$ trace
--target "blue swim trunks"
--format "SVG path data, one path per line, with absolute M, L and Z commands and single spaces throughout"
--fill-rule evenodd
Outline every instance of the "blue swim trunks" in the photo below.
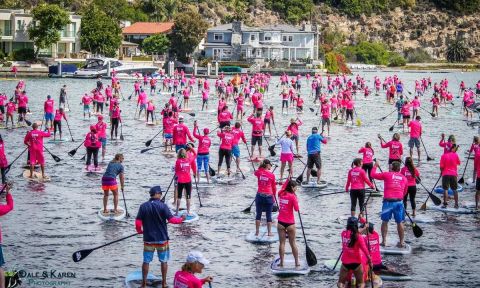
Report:
M 157 250 L 157 255 L 160 262 L 165 263 L 170 259 L 170 254 L 169 245 L 168 241 L 162 241 L 164 242 L 150 243 L 144 243 L 143 260 L 144 263 L 150 263 L 153 259 L 155 250 L 156 252 Z
M 54 117 L 53 113 L 45 113 L 45 120 L 48 121 L 53 121 Z
M 232 148 L 232 152 L 234 157 L 236 158 L 240 157 L 240 152 L 239 145 L 234 145 Z
M 392 214 L 394 218 L 396 223 L 400 223 L 404 222 L 405 218 L 405 213 L 403 203 L 402 201 L 389 202 L 384 200 L 383 202 L 381 215 L 381 219 L 382 221 L 387 222 L 391 220 L 392 216 Z

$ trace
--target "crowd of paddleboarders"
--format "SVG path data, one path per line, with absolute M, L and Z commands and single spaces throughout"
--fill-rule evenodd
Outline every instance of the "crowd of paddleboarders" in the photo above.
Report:
M 128 97 L 120 84 L 121 79 L 113 72 L 110 85 L 105 86 L 101 78 L 90 91 L 70 92 L 66 84 L 61 87 L 58 105 L 50 94 L 45 97 L 41 121 L 33 121 L 30 111 L 39 109 L 30 106 L 25 80 L 19 80 L 12 97 L 7 97 L 8 91 L 0 95 L 0 120 L 4 128 L 13 133 L 24 133 L 24 151 L 9 164 L 5 151 L 19 143 L 9 143 L 0 137 L 0 161 L 3 189 L 6 193 L 6 205 L 0 205 L 0 216 L 13 209 L 12 186 L 7 180 L 11 165 L 27 151 L 24 176 L 29 181 L 46 182 L 50 180 L 45 171 L 45 151 L 57 162 L 62 161 L 46 147 L 45 138 L 52 146 L 74 138 L 68 120 L 77 116 L 89 122 L 93 118 L 96 123 L 83 127 L 84 141 L 68 153 L 72 158 L 82 146 L 85 150 L 85 173 L 102 174 L 100 185 L 103 192 L 102 207 L 98 214 L 102 220 L 119 220 L 129 216 L 124 196 L 125 178 L 124 160 L 134 156 L 117 153 L 104 170 L 100 164 L 105 161 L 108 143 L 123 141 L 123 121 L 133 121 L 122 113 L 121 105 L 136 105 L 134 121 L 144 121 L 146 126 L 161 127 L 157 134 L 145 143 L 142 153 L 155 149 L 173 166 L 171 181 L 167 187 L 156 186 L 149 188 L 150 199 L 141 205 L 136 216 L 135 229 L 144 239 L 142 270 L 128 275 L 126 283 L 138 283 L 142 288 L 156 279 L 166 288 L 170 253 L 167 223 L 179 225 L 200 220 L 193 202 L 195 190 L 202 208 L 199 186 L 203 189 L 242 182 L 248 176 L 257 178 L 256 196 L 246 213 L 255 205 L 255 229 L 245 240 L 254 243 L 278 243 L 278 256 L 272 263 L 272 272 L 277 275 L 307 274 L 310 266 L 317 264 L 315 255 L 308 245 L 303 228 L 297 194 L 299 188 L 320 191 L 329 184 L 322 177 L 322 145 L 337 145 L 329 141 L 332 126 L 361 127 L 362 123 L 356 109 L 358 102 L 375 98 L 384 92 L 386 102 L 391 104 L 394 111 L 378 120 L 382 121 L 396 112 L 396 120 L 389 132 L 396 131 L 388 142 L 378 133 L 378 146 L 374 139 L 353 149 L 361 156 L 353 159 L 351 168 L 345 176 L 345 189 L 338 193 L 349 193 L 351 204 L 345 230 L 341 232 L 341 253 L 330 269 L 340 268 L 338 287 L 346 287 L 354 281 L 358 287 L 365 287 L 365 283 L 379 286 L 383 279 L 408 276 L 382 264 L 382 254 L 402 255 L 410 253 L 411 247 L 405 240 L 405 218 L 412 222 L 414 237 L 420 237 L 422 233 L 416 222 L 421 223 L 423 214 L 419 214 L 416 203 L 417 185 L 426 190 L 428 198 L 419 209 L 433 208 L 448 213 L 475 213 L 479 211 L 480 189 L 480 141 L 477 135 L 468 151 L 468 160 L 473 154 L 474 170 L 471 181 L 463 181 L 468 161 L 460 179 L 458 171 L 461 162 L 457 152 L 459 148 L 454 135 L 447 137 L 439 131 L 439 145 L 445 149 L 439 164 L 440 175 L 432 190 L 423 185 L 420 169 L 414 164 L 432 160 L 422 140 L 424 119 L 435 120 L 454 103 L 455 93 L 462 98 L 462 111 L 469 124 L 475 125 L 472 115 L 476 112 L 475 99 L 480 96 L 480 80 L 472 90 L 462 80 L 457 93 L 446 78 L 434 84 L 430 77 L 416 80 L 412 94 L 397 75 L 387 76 L 383 81 L 376 76 L 370 81 L 359 76 L 281 75 L 277 83 L 271 75 L 262 73 L 234 75 L 230 77 L 221 74 L 215 80 L 187 75 L 181 70 L 170 76 L 164 74 L 137 76 Z M 190 251 L 182 268 L 174 276 L 174 287 L 199 287 L 214 280 L 211 276 L 200 279 L 193 274 L 200 274 L 208 262 L 200 251 Z M 368 215 L 367 206 L 370 197 L 382 196 L 380 234 L 376 230 L 375 216 Z M 474 204 L 466 208 L 461 205 L 458 192 L 466 188 L 459 184 L 475 186 Z M 296 242 L 296 212 L 299 218 L 306 247 L 305 257 L 301 257 Z M 156 251 L 161 265 L 161 277 L 157 279 L 148 272 Z M 397 225 L 398 243 L 387 242 L 388 224 L 393 219 Z M 388 150 L 388 163 L 381 164 L 375 157 L 374 146 Z M 211 123 L 200 123 L 194 118 L 198 112 L 217 116 Z M 315 113 L 319 125 L 303 122 L 304 113 Z M 73 103 L 83 106 L 83 114 L 75 115 L 69 106 Z M 76 263 L 89 255 L 79 251 L 73 257 Z M 401 134 L 408 135 L 408 151 L 404 151 Z M 164 199 L 173 184 L 173 202 Z M 295 171 L 293 161 L 302 162 L 303 171 Z M 271 94 L 273 84 L 280 88 L 281 94 Z M 211 153 L 218 153 L 218 163 L 212 163 Z M 150 146 L 156 138 L 161 138 L 161 146 Z M 288 119 L 288 127 L 280 126 L 281 119 Z M 0 267 L 5 263 L 0 245 Z M 65 137 L 63 122 L 67 126 L 70 137 Z M 310 133 L 306 139 L 301 139 L 301 131 Z M 122 193 L 124 209 L 120 203 L 119 189 Z M 431 103 L 431 110 L 423 106 L 424 102 Z M 280 161 L 279 177 L 274 173 Z M 383 192 L 378 187 L 377 182 L 383 182 Z M 286 253 L 287 240 L 292 253 Z M 113 205 L 109 205 L 110 193 L 113 197 Z M 442 199 L 434 195 L 435 191 L 440 192 Z M 189 101 L 200 97 L 201 102 Z M 213 151 L 214 142 L 220 147 Z M 277 98 L 282 106 L 276 108 Z M 426 203 L 430 198 L 434 205 Z

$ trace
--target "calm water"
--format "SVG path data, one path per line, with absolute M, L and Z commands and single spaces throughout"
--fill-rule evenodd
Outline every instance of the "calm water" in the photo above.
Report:
M 27 91 L 31 101 L 32 119 L 41 120 L 42 104 L 47 94 L 51 94 L 57 102 L 61 85 L 67 84 L 71 110 L 70 123 L 76 143 L 47 144 L 48 148 L 64 160 L 56 164 L 47 154 L 47 172 L 53 179 L 47 184 L 30 183 L 23 178 L 20 160 L 8 175 L 15 183 L 14 195 L 16 209 L 7 216 L 1 218 L 6 265 L 8 269 L 22 269 L 30 273 L 42 275 L 43 271 L 69 272 L 72 277 L 64 279 L 63 285 L 50 282 L 51 278 L 31 277 L 24 279 L 27 287 L 122 287 L 126 273 L 140 268 L 142 260 L 142 239 L 138 237 L 96 251 L 80 263 L 74 263 L 70 256 L 76 250 L 93 247 L 135 232 L 134 217 L 121 222 L 103 223 L 96 214 L 101 205 L 100 175 L 88 176 L 81 172 L 84 150 L 80 149 L 73 159 L 66 153 L 77 146 L 87 130 L 90 122 L 81 120 L 82 106 L 78 104 L 84 92 L 95 87 L 95 81 L 66 79 L 27 79 Z M 262 246 L 247 243 L 244 238 L 254 227 L 254 215 L 240 213 L 251 203 L 256 191 L 256 181 L 251 172 L 246 172 L 247 180 L 235 186 L 220 186 L 200 191 L 204 207 L 199 209 L 200 221 L 180 226 L 169 225 L 172 253 L 168 277 L 171 284 L 174 272 L 180 268 L 187 253 L 192 249 L 201 250 L 212 263 L 204 272 L 215 277 L 214 287 L 334 287 L 338 276 L 327 272 L 322 266 L 323 260 L 336 258 L 340 250 L 340 235 L 344 225 L 340 219 L 348 216 L 350 202 L 347 194 L 312 198 L 317 192 L 302 191 L 298 192 L 307 238 L 320 263 L 307 276 L 292 278 L 278 278 L 272 275 L 269 267 L 277 252 L 278 244 Z M 412 275 L 415 281 L 400 283 L 386 282 L 384 287 L 473 287 L 472 283 L 480 284 L 479 263 L 480 220 L 478 215 L 445 215 L 439 212 L 427 211 L 436 220 L 435 224 L 420 224 L 425 236 L 415 239 L 409 227 L 406 236 L 413 248 L 412 254 L 404 257 L 384 257 L 385 261 Z M 117 151 L 125 154 L 126 183 L 125 194 L 129 212 L 135 216 L 140 204 L 148 199 L 148 187 L 157 184 L 167 186 L 172 176 L 171 168 L 175 159 L 165 158 L 157 149 L 140 155 L 144 142 L 152 137 L 158 130 L 133 119 L 135 102 L 123 101 L 121 105 L 123 112 L 125 142 L 108 146 L 107 155 L 109 161 Z M 343 189 L 346 174 L 353 158 L 360 156 L 356 152 L 367 140 L 373 143 L 377 158 L 382 160 L 382 166 L 386 167 L 387 152 L 380 149 L 376 134 L 381 133 L 386 140 L 392 136 L 388 129 L 396 119 L 394 114 L 381 123 L 378 119 L 394 109 L 384 102 L 383 94 L 371 101 L 357 100 L 357 110 L 363 125 L 359 128 L 348 128 L 333 124 L 330 142 L 322 148 L 324 177 L 330 184 L 327 189 L 333 191 Z M 423 161 L 419 168 L 425 187 L 431 187 L 437 178 L 439 157 L 442 150 L 437 144 L 441 133 L 456 135 L 461 147 L 460 154 L 464 160 L 464 153 L 477 131 L 465 125 L 460 114 L 460 99 L 456 99 L 450 111 L 441 107 L 439 120 L 433 120 L 422 111 L 425 143 L 429 152 L 435 161 Z M 451 90 L 457 94 L 459 79 L 464 79 L 472 87 L 480 77 L 479 73 L 406 73 L 400 72 L 399 76 L 412 91 L 414 79 L 431 76 L 434 82 L 446 77 L 450 80 Z M 18 129 L 11 131 L 2 131 L 10 162 L 23 149 L 22 140 L 27 130 Z M 319 119 L 307 109 L 302 118 L 306 124 L 301 129 L 301 150 L 305 150 L 305 140 L 312 126 L 317 125 Z M 274 78 L 266 104 L 280 107 L 278 78 Z M 379 228 L 378 214 L 382 199 L 376 197 L 368 207 L 371 221 Z M 215 127 L 213 114 L 196 113 L 201 127 Z M 0 81 L 0 91 L 12 95 L 16 81 Z M 277 127 L 280 132 L 287 124 L 292 115 L 279 117 Z M 473 201 L 474 192 L 468 190 L 460 195 L 461 200 Z M 426 198 L 426 192 L 419 187 L 417 206 Z M 133 85 L 124 81 L 125 98 L 131 93 Z M 310 97 L 310 88 L 303 82 L 303 97 Z M 249 167 L 245 160 L 247 153 L 242 145 L 242 166 Z M 296 161 L 293 174 L 298 175 L 303 165 Z M 393 224 L 390 226 L 391 240 L 398 240 Z M 160 264 L 152 262 L 152 271 L 159 273 Z M 303 238 L 297 238 L 300 251 L 304 252 Z M 364 73 L 371 86 L 374 73 Z M 166 96 L 157 94 L 154 98 L 158 107 L 160 98 Z M 186 115 L 188 125 L 193 127 L 193 119 Z M 408 136 L 402 134 L 402 142 L 406 145 Z M 200 103 L 198 98 L 191 101 L 191 106 Z M 305 107 L 310 107 L 313 98 L 309 98 Z M 382 78 L 389 73 L 376 73 Z M 245 125 L 249 135 L 251 125 Z M 215 164 L 217 155 L 212 152 Z M 160 145 L 158 139 L 152 145 Z M 471 175 L 471 166 L 466 175 Z

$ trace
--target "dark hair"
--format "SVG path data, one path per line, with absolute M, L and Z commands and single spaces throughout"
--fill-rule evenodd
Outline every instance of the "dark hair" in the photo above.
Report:
M 401 171 L 400 170 L 401 163 L 398 161 L 393 161 L 391 165 L 392 165 L 392 170 L 395 172 Z
M 348 247 L 353 248 L 358 238 L 358 225 L 347 225 L 347 230 L 351 231 L 350 240 L 348 244 Z
M 259 165 L 259 168 L 262 168 L 264 169 L 268 166 L 266 165 L 271 165 L 271 164 L 270 160 L 266 159 Z
M 360 158 L 355 158 L 352 163 L 352 167 L 354 166 L 359 167 L 361 165 L 362 161 L 362 159 Z
M 285 190 L 286 191 L 290 193 L 294 193 L 294 189 L 297 185 L 297 182 L 294 180 L 290 179 L 287 184 Z
M 405 160 L 405 166 L 409 171 L 411 173 L 412 177 L 416 178 L 415 175 L 415 167 L 413 162 L 413 158 L 411 157 L 406 157 Z

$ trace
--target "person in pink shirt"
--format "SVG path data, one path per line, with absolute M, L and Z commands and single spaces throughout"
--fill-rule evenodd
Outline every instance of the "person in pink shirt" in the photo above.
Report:
M 184 108 L 182 109 L 186 110 L 184 109 L 189 109 L 189 103 L 190 93 L 190 89 L 187 88 L 189 87 L 185 87 L 183 91 L 182 90 L 182 94 L 184 99 Z
M 271 122 L 275 123 L 274 122 L 274 113 L 273 111 L 274 107 L 272 106 L 270 106 L 268 110 L 266 112 L 264 118 L 264 125 L 266 130 L 267 126 L 269 131 L 269 136 L 273 135 L 272 134 L 271 129 Z M 277 136 L 278 138 L 278 135 Z
M 282 114 L 284 113 L 284 109 L 286 109 L 286 113 L 288 114 L 289 105 L 288 104 L 289 95 L 287 90 L 285 88 L 280 95 L 282 98 Z
M 237 167 L 236 173 L 241 173 L 240 164 L 240 152 L 239 143 L 241 139 L 246 145 L 247 141 L 243 131 L 241 128 L 241 126 L 240 122 L 236 122 L 234 128 L 232 129 L 232 133 L 233 133 L 235 137 L 234 137 L 232 145 L 232 153 L 235 159 L 236 165 L 236 169 Z
M 432 104 L 432 114 L 434 114 L 433 118 L 434 117 L 438 117 L 438 108 L 440 104 L 440 101 L 437 94 L 434 94 L 434 96 L 430 101 Z
M 141 85 L 137 79 L 134 84 L 134 96 L 138 96 L 140 92 L 140 89 Z
M 118 102 L 116 102 L 113 108 L 111 118 L 111 130 L 110 132 L 111 136 L 111 140 L 113 140 L 113 136 L 115 133 L 115 139 L 118 139 L 118 128 L 120 123 L 122 123 L 121 115 L 121 111 Z
M 451 189 L 454 195 L 455 207 L 457 210 L 458 206 L 458 191 L 457 193 L 458 184 L 457 180 L 458 174 L 458 166 L 461 164 L 459 156 L 456 152 L 458 148 L 457 144 L 453 144 L 451 150 L 441 156 L 440 163 L 440 168 L 442 179 L 442 187 L 444 191 L 444 197 L 443 208 L 447 207 L 449 198 L 448 194 L 448 190 Z
M 322 129 L 322 133 L 320 134 L 323 134 L 325 125 L 327 126 L 327 134 L 329 137 L 330 127 L 330 106 L 325 98 L 321 103 L 320 109 L 321 115 Z
M 5 146 L 4 141 L 1 135 L 0 136 L 0 170 L 2 182 L 2 184 L 6 184 L 6 170 L 8 166 L 8 160 L 5 154 Z
M 445 134 L 443 133 L 442 132 L 441 137 L 439 144 L 440 147 L 444 148 L 444 153 L 445 153 L 449 152 L 452 148 L 453 145 L 456 144 L 456 140 L 454 135 L 449 135 L 449 136 L 446 142 L 445 139 Z
M 420 116 L 416 116 L 415 120 L 408 123 L 408 127 L 410 128 L 410 138 L 408 142 L 410 157 L 413 157 L 413 149 L 415 145 L 416 149 L 417 149 L 418 161 L 420 161 L 420 141 L 422 134 L 422 129 L 421 118 Z
M 6 126 L 8 129 L 8 121 L 10 118 L 12 125 L 12 130 L 14 127 L 13 115 L 16 110 L 16 105 L 12 97 L 9 102 L 6 106 L 7 113 L 6 122 Z
M 365 199 L 365 184 L 369 185 L 370 188 L 374 188 L 374 186 L 368 177 L 365 171 L 361 168 L 363 164 L 361 158 L 355 158 L 352 164 L 352 169 L 348 172 L 346 185 L 345 190 L 347 193 L 350 192 L 351 206 L 351 217 L 355 216 L 356 212 L 356 205 L 358 199 L 360 213 L 359 214 L 359 218 L 362 218 L 364 209 L 363 210 Z
M 175 215 L 178 215 L 180 204 L 182 197 L 183 191 L 185 191 L 186 202 L 187 210 L 187 215 L 190 215 L 191 198 L 192 184 L 192 180 L 190 170 L 194 173 L 194 177 L 196 178 L 196 172 L 193 164 L 192 159 L 188 158 L 187 151 L 182 147 L 178 152 L 177 159 L 175 165 L 175 175 L 177 179 L 177 188 L 176 199 L 174 199 L 174 206 L 176 207 L 176 211 Z
M 248 117 L 248 122 L 252 124 L 252 129 L 251 150 L 251 154 L 252 160 L 258 159 L 262 159 L 262 138 L 264 134 L 264 122 L 262 118 L 261 111 L 255 115 L 253 114 Z M 258 149 L 259 153 L 258 157 L 254 158 L 254 150 L 256 145 L 258 145 Z
M 83 105 L 83 113 L 84 119 L 85 119 L 87 112 L 89 116 L 90 119 L 91 117 L 90 105 L 92 102 L 92 98 L 86 93 L 85 93 L 81 100 Z
M 153 100 L 149 100 L 148 104 L 147 105 L 147 111 L 146 120 L 148 124 L 149 116 L 151 117 L 151 123 L 154 123 L 154 119 L 155 107 L 153 103 Z
M 174 117 L 174 113 L 171 111 L 169 111 L 167 117 L 164 117 L 162 123 L 163 121 L 163 134 L 165 141 L 165 150 L 163 151 L 167 152 L 167 149 L 172 152 L 173 152 L 173 146 L 172 148 L 173 142 L 173 134 L 174 126 L 179 123 L 178 122 L 177 118 Z
M 202 167 L 206 177 L 208 183 L 210 183 L 209 166 L 209 152 L 211 145 L 211 140 L 208 135 L 210 132 L 208 128 L 203 128 L 203 135 L 201 135 L 196 121 L 194 123 L 193 136 L 199 140 L 199 144 L 197 152 L 197 159 L 196 157 L 197 165 L 197 182 L 200 176 L 199 176 L 202 171 Z
M 224 98 L 222 97 L 221 97 L 218 102 L 217 108 L 217 112 L 218 114 L 222 112 L 224 107 L 226 106 L 226 102 Z
M 230 169 L 231 160 L 232 154 L 232 147 L 235 136 L 231 131 L 230 125 L 226 125 L 222 130 L 217 132 L 217 136 L 219 137 L 221 141 L 219 151 L 219 160 L 218 165 L 217 174 L 220 174 L 220 170 L 223 162 L 224 157 L 226 159 L 225 160 L 227 168 L 227 176 L 230 177 L 231 170 Z
M 270 170 L 272 166 L 271 162 L 266 158 L 260 165 L 258 169 L 254 173 L 258 180 L 258 188 L 255 200 L 256 210 L 256 221 L 255 219 L 256 231 L 255 236 L 259 236 L 259 231 L 262 213 L 262 212 L 266 212 L 268 237 L 274 236 L 271 231 L 272 221 L 272 215 L 273 205 L 276 200 L 276 183 L 275 176 Z
M 53 98 L 52 100 L 50 94 L 49 96 L 48 94 L 47 99 L 44 103 L 44 110 L 45 116 L 44 114 L 45 122 L 45 127 L 50 128 L 54 125 L 53 124 L 54 114 L 53 113 L 55 104 Z M 50 122 L 50 126 L 49 124 Z
M 54 122 L 53 120 L 54 132 L 54 142 L 56 139 L 56 134 L 58 129 L 59 135 L 59 139 L 62 140 L 62 122 L 61 124 L 62 118 L 66 120 L 67 122 L 67 118 L 63 108 L 62 108 L 55 110 Z
M 188 255 L 185 263 L 182 267 L 181 271 L 177 271 L 174 277 L 173 288 L 201 288 L 205 283 L 209 283 L 209 284 L 213 281 L 213 277 L 209 276 L 202 279 L 198 279 L 194 274 L 197 273 L 201 273 L 204 267 L 210 263 L 204 258 L 201 252 L 195 251 L 191 251 Z
M 404 166 L 399 172 L 406 177 L 408 182 L 407 185 L 408 186 L 407 191 L 407 195 L 406 193 L 403 200 L 405 211 L 407 208 L 407 200 L 409 196 L 410 200 L 412 211 L 412 217 L 416 217 L 416 205 L 415 200 L 417 189 L 416 184 L 417 178 L 419 181 L 420 173 L 416 168 L 413 163 L 413 157 L 406 157 Z
M 337 287 L 346 287 L 345 284 L 351 281 L 350 271 L 354 273 L 357 287 L 364 288 L 364 272 L 362 264 L 362 253 L 367 257 L 369 265 L 371 262 L 370 254 L 362 237 L 358 230 L 358 219 L 355 217 L 348 217 L 346 230 L 342 231 L 341 236 L 342 244 L 341 265 Z
M 362 162 L 363 163 L 362 168 L 367 174 L 370 180 L 372 180 L 371 175 L 371 171 L 373 167 L 373 161 L 374 151 L 370 142 L 366 142 L 365 146 L 359 149 L 358 153 L 363 153 Z
M 380 248 L 380 238 L 378 233 L 374 229 L 374 224 L 370 222 L 368 224 L 368 228 L 366 226 L 366 223 L 364 223 L 359 227 L 363 230 L 360 232 L 368 235 L 364 235 L 362 236 L 370 254 L 372 265 L 372 270 L 375 272 L 380 272 L 386 270 L 392 270 L 383 263 Z
M 469 155 L 473 152 L 474 157 L 473 178 L 471 179 L 476 179 L 478 165 L 480 165 L 480 139 L 478 136 L 474 136 L 473 139 L 473 141 L 470 147 L 469 151 Z
M 139 106 L 140 108 L 138 114 L 138 118 L 136 119 L 140 119 L 140 116 L 143 110 L 146 110 L 148 101 L 147 96 L 147 95 L 143 89 L 141 89 L 141 91 L 137 99 L 137 107 Z
M 207 110 L 208 110 L 208 106 L 209 92 L 208 90 L 202 90 L 201 94 L 202 96 L 202 111 Z
M 90 132 L 86 134 L 84 142 L 84 146 L 86 147 L 86 151 L 87 155 L 86 160 L 86 171 L 90 171 L 91 167 L 90 166 L 93 155 L 93 160 L 94 166 L 93 171 L 99 171 L 98 162 L 98 154 L 99 150 L 102 145 L 98 135 L 96 125 L 91 125 L 90 128 Z
M 378 138 L 380 139 L 382 148 L 389 148 L 389 158 L 388 162 L 389 166 L 389 170 L 391 170 L 391 164 L 396 161 L 401 162 L 401 160 L 403 153 L 403 146 L 401 142 L 400 141 L 400 136 L 398 133 L 394 133 L 391 141 L 387 142 L 378 134 Z
M 286 239 L 288 234 L 288 240 L 291 247 L 291 250 L 295 260 L 295 266 L 299 267 L 300 265 L 298 253 L 298 249 L 296 243 L 296 232 L 294 211 L 299 211 L 298 199 L 295 193 L 298 187 L 295 180 L 289 179 L 278 193 L 279 210 L 277 228 L 279 239 L 279 252 L 280 260 L 279 267 L 283 267 L 284 263 L 285 247 Z
M 6 191 L 6 204 L 0 204 L 0 216 L 6 215 L 7 214 L 14 209 L 14 201 L 12 196 L 11 191 L 12 184 L 8 183 L 4 188 Z M 6 287 L 4 283 L 5 283 L 5 274 L 3 269 L 4 263 L 5 265 L 3 254 L 2 243 L 2 234 L 0 229 L 0 253 L 1 257 L 0 270 L 0 280 L 2 284 L 1 287 Z M 10 286 L 8 287 L 12 287 L 14 286 Z
M 172 93 L 170 98 L 168 104 L 170 104 L 173 112 L 177 112 L 178 110 L 178 106 L 177 99 L 173 93 Z
M 219 113 L 217 117 L 217 121 L 219 122 L 219 128 L 222 129 L 227 126 L 230 126 L 231 122 L 229 121 L 233 120 L 233 116 L 232 115 L 228 109 L 228 106 L 224 105 L 220 113 Z
M 102 150 L 102 161 L 106 160 L 105 159 L 106 149 L 107 138 L 106 133 L 107 123 L 103 122 L 103 117 L 102 115 L 98 115 L 98 122 L 95 124 L 98 138 L 99 142 L 101 142 Z
M 175 151 L 178 153 L 179 150 L 183 148 L 184 149 L 186 148 L 187 138 L 192 142 L 195 142 L 188 128 L 184 123 L 184 119 L 181 115 L 178 120 L 179 123 L 173 126 L 173 134 L 172 132 L 173 140 L 173 144 L 175 144 Z
M 243 93 L 239 93 L 239 95 L 236 99 L 237 102 L 236 109 L 237 112 L 236 117 L 237 120 L 242 120 L 243 118 L 243 114 L 245 99 L 245 97 Z
M 397 225 L 397 229 L 399 240 L 397 247 L 405 247 L 404 236 L 404 228 L 405 212 L 403 204 L 403 200 L 408 191 L 408 181 L 406 177 L 400 173 L 400 167 L 401 163 L 397 160 L 391 164 L 392 168 L 392 172 L 383 172 L 377 173 L 376 171 L 379 166 L 378 160 L 376 161 L 371 173 L 372 178 L 375 179 L 384 181 L 384 195 L 381 216 L 382 224 L 381 228 L 382 238 L 381 246 L 385 246 L 387 242 L 388 227 L 388 223 L 393 216 Z
M 32 130 L 27 133 L 24 139 L 24 144 L 28 147 L 28 151 L 30 156 L 29 160 L 30 164 L 30 178 L 33 178 L 33 171 L 34 167 L 37 163 L 41 166 L 42 178 L 46 178 L 45 175 L 45 163 L 43 151 L 44 148 L 43 143 L 43 138 L 50 137 L 51 133 L 47 130 L 46 132 L 38 130 L 38 124 L 33 122 L 32 126 Z
M 99 91 L 96 94 L 97 109 L 97 113 L 102 114 L 103 114 L 104 105 L 105 101 L 105 98 L 103 94 Z
M 413 99 L 411 103 L 412 107 L 412 116 L 413 120 L 418 114 L 418 111 L 420 107 L 420 101 L 418 96 L 414 96 L 416 97 Z
M 354 103 L 353 99 L 349 98 L 348 97 L 345 101 L 346 114 L 346 118 L 345 123 L 348 123 L 348 119 L 350 118 L 352 122 L 352 125 L 354 125 L 353 117 L 354 109 Z
M 25 119 L 27 111 L 28 98 L 26 94 L 26 91 L 23 91 L 19 96 L 17 100 L 18 105 L 17 110 L 19 118 L 18 119 L 18 123 L 23 122 L 25 122 Z
M 304 123 L 297 117 L 296 119 L 292 118 L 290 120 L 290 124 L 287 128 L 287 131 L 289 131 L 292 133 L 291 140 L 295 142 L 296 148 L 296 153 L 297 151 L 296 157 L 299 157 L 299 127 Z

